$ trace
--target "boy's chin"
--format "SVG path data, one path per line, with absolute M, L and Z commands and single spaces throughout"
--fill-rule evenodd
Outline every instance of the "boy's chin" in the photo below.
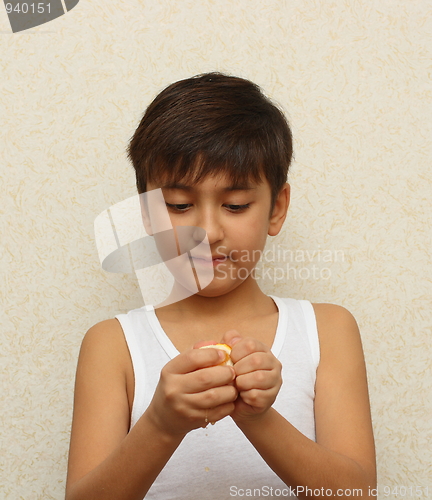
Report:
M 227 284 L 226 283 L 219 286 L 214 283 L 218 280 L 216 279 L 206 287 L 194 294 L 195 295 L 203 297 L 212 298 L 220 297 L 228 294 L 239 288 L 242 284 L 243 285 L 245 280 L 233 283 Z
M 174 294 L 179 297 L 179 300 L 192 296 L 197 296 L 209 298 L 214 298 L 223 296 L 232 292 L 250 280 L 254 280 L 252 271 L 246 278 L 242 279 L 238 278 L 233 280 L 218 277 L 216 273 L 212 280 L 204 287 L 198 287 L 198 281 L 196 277 L 187 279 L 183 276 L 176 275 L 175 285 L 171 294 Z

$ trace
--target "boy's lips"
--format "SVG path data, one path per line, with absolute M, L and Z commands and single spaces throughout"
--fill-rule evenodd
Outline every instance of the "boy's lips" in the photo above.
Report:
M 227 256 L 216 256 L 218 257 L 213 257 L 212 260 L 213 265 L 216 266 L 221 263 L 225 262 L 228 258 Z
M 226 255 L 215 255 L 217 256 L 212 256 L 212 260 L 214 261 L 215 260 L 225 260 L 229 257 Z
M 193 256 L 193 261 L 198 261 L 197 264 L 200 265 L 211 265 L 209 264 L 217 265 L 227 260 L 229 256 L 223 255 L 214 255 L 216 256 L 211 256 L 211 259 L 207 257 L 201 256 Z

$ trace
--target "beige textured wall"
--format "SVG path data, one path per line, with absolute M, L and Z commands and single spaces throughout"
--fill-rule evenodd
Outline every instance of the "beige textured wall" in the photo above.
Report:
M 432 40 L 432 3 L 428 0 L 318 0 L 157 1 L 119 0 L 107 3 L 82 0 L 71 13 L 28 32 L 11 34 L 5 11 L 0 5 L 0 198 L 0 242 L 1 414 L 0 497 L 9 500 L 58 500 L 63 498 L 76 362 L 81 339 L 91 324 L 142 304 L 134 277 L 106 274 L 100 269 L 93 234 L 93 220 L 105 208 L 134 194 L 134 179 L 125 154 L 125 147 L 146 105 L 161 88 L 172 81 L 209 70 L 222 70 L 252 79 L 285 108 L 294 129 L 296 161 L 292 171 L 293 204 L 283 233 L 272 241 L 292 251 L 299 274 L 273 284 L 268 278 L 263 286 L 270 293 L 342 304 L 354 313 L 361 328 L 368 369 L 378 460 L 380 499 L 386 498 L 384 486 L 420 488 L 432 498 L 431 369 L 432 280 L 431 276 Z M 402 491 L 388 498 L 419 498 Z

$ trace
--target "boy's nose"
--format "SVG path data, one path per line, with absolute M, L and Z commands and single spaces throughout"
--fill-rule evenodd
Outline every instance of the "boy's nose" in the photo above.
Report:
M 196 222 L 196 226 L 203 228 L 206 232 L 208 239 L 210 245 L 211 245 L 223 239 L 224 235 L 223 228 L 221 222 L 215 213 L 212 211 L 201 214 Z

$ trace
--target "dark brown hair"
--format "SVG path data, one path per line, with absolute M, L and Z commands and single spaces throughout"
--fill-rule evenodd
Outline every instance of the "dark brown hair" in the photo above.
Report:
M 250 180 L 259 182 L 266 178 L 271 188 L 272 208 L 279 192 L 286 180 L 292 157 L 292 137 L 290 128 L 282 112 L 265 96 L 257 85 L 247 80 L 219 73 L 208 73 L 173 83 L 161 92 L 148 107 L 130 142 L 127 152 L 135 170 L 138 193 L 145 193 L 148 180 L 155 182 L 167 181 L 197 183 L 208 175 L 225 174 L 235 184 L 243 184 Z

